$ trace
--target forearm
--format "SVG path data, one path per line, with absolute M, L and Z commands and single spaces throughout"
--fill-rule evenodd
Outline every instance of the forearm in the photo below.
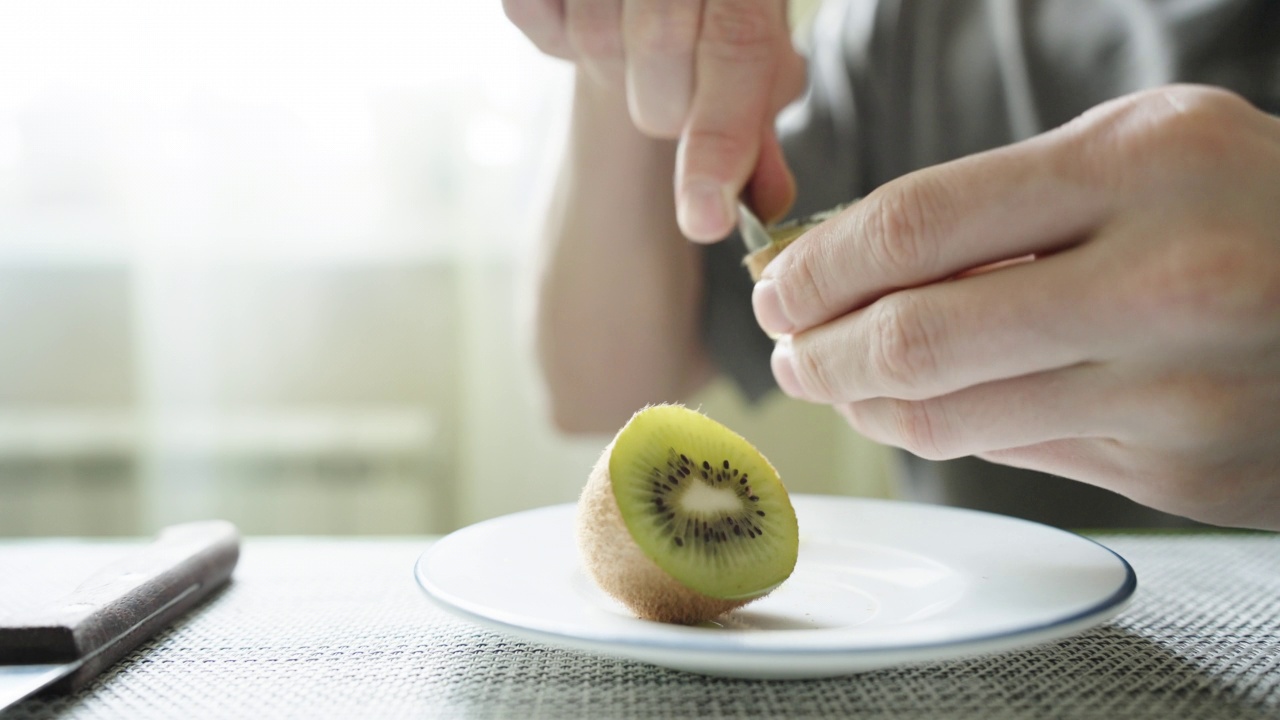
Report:
M 676 225 L 673 195 L 675 143 L 646 137 L 633 128 L 622 93 L 597 86 L 580 75 L 575 93 L 570 140 L 547 221 L 538 279 L 536 322 L 538 355 L 556 423 L 566 431 L 614 431 L 630 414 L 648 402 L 680 400 L 706 382 L 712 372 L 699 333 L 702 285 L 700 248 L 684 239 Z

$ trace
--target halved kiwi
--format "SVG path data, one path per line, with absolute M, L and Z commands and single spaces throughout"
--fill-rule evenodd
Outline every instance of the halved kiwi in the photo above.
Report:
M 577 528 L 579 546 L 589 575 L 607 592 L 644 619 L 690 624 L 707 620 L 767 594 L 791 575 L 798 555 L 798 528 L 794 510 L 776 470 L 753 445 L 726 427 L 700 413 L 678 405 L 654 405 L 637 412 L 604 451 L 591 474 L 579 502 Z

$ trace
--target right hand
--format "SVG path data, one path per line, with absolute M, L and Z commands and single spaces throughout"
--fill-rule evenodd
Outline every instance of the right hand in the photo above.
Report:
M 715 241 L 730 233 L 734 225 L 736 199 L 750 183 L 750 203 L 765 220 L 783 216 L 795 197 L 794 183 L 773 128 L 778 111 L 802 92 L 805 80 L 805 63 L 792 46 L 785 0 L 503 0 L 506 15 L 544 53 L 576 63 L 580 80 L 601 91 L 624 95 L 633 124 L 650 137 L 679 140 L 675 186 L 677 217 L 682 232 L 692 240 Z
M 780 388 L 794 397 L 833 405 L 860 434 L 936 461 L 970 456 L 1092 483 L 1158 509 L 1215 524 L 1280 530 L 1280 213 L 1280 121 L 1229 92 L 1209 87 L 1169 86 L 1138 92 L 1098 106 L 1064 126 L 1018 143 L 913 172 L 881 186 L 845 211 L 789 245 L 766 268 L 752 298 L 762 329 L 780 336 L 771 360 Z

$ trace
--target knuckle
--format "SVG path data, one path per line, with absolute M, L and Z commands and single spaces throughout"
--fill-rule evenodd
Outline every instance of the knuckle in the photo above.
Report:
M 1134 142 L 1135 151 L 1144 151 L 1142 156 L 1166 157 L 1180 169 L 1187 171 L 1207 170 L 1221 165 L 1225 161 L 1230 161 L 1236 138 L 1230 122 L 1228 109 L 1224 104 L 1228 95 L 1218 92 L 1172 93 L 1167 94 L 1149 93 L 1142 98 L 1142 104 L 1151 106 L 1152 129 L 1148 138 L 1140 138 Z
M 874 381 L 883 391 L 905 399 L 917 398 L 924 389 L 924 382 L 939 368 L 934 349 L 935 344 L 922 302 L 910 295 L 899 293 L 882 298 L 871 306 L 869 339 L 868 370 Z
M 930 460 L 944 460 L 956 457 L 954 453 L 948 450 L 944 438 L 944 424 L 935 404 L 925 401 L 920 402 L 896 401 L 891 405 L 892 421 L 892 428 L 903 448 L 920 457 Z
M 795 369 L 800 383 L 820 401 L 839 401 L 842 396 L 842 385 L 837 368 L 829 361 L 827 356 L 814 351 L 807 346 L 795 348 Z
M 741 163 L 741 158 L 754 156 L 756 150 L 751 137 L 747 134 L 730 128 L 710 127 L 693 122 L 685 135 L 684 165 L 686 174 L 710 177 L 722 182 L 728 183 L 738 180 L 732 173 Z
M 701 49 L 719 59 L 736 62 L 767 60 L 772 54 L 777 43 L 780 21 L 767 3 L 749 0 L 724 0 L 710 3 L 704 14 L 701 38 Z
M 804 327 L 818 319 L 824 318 L 831 307 L 829 303 L 830 297 L 827 287 L 829 275 L 822 270 L 828 266 L 821 257 L 815 243 L 797 243 L 792 244 L 790 248 L 792 255 L 789 262 L 778 276 L 776 286 L 780 300 L 792 321 Z
M 1171 182 L 1202 183 L 1247 159 L 1242 157 L 1239 128 L 1249 108 L 1248 102 L 1228 91 L 1205 87 L 1173 86 L 1139 92 L 1117 99 L 1083 115 L 1078 120 L 1079 138 L 1083 142 L 1082 155 L 1095 175 L 1112 178 L 1114 185 L 1124 185 L 1127 179 L 1147 184 L 1154 181 L 1166 186 Z
M 886 191 L 865 214 L 863 238 L 866 243 L 866 255 L 879 271 L 891 277 L 913 276 L 932 265 L 935 259 L 930 250 L 930 228 L 940 220 L 938 212 L 932 207 L 928 187 L 920 182 L 899 183 Z
M 688 55 L 696 43 L 698 31 L 698 18 L 694 13 L 649 11 L 641 15 L 626 28 L 628 52 L 651 56 Z
M 607 12 L 591 9 L 597 6 L 589 3 L 582 11 L 569 14 L 567 21 L 567 31 L 569 43 L 577 54 L 595 60 L 620 60 L 623 56 L 622 39 L 617 17 Z

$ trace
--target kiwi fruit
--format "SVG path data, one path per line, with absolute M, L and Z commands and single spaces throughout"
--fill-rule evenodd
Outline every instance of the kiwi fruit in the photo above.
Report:
M 678 404 L 651 405 L 637 412 L 608 444 L 591 472 L 578 504 L 576 535 L 585 568 L 598 586 L 643 619 L 696 625 L 766 595 L 790 576 L 797 560 L 799 527 L 788 494 L 773 465 L 747 440 L 703 414 Z
M 749 272 L 753 281 L 758 281 L 765 267 L 771 261 L 787 246 L 802 235 L 835 216 L 851 205 L 852 201 L 813 214 L 804 218 L 794 219 L 766 227 L 766 231 L 770 238 L 770 244 L 747 255 L 743 261 Z

